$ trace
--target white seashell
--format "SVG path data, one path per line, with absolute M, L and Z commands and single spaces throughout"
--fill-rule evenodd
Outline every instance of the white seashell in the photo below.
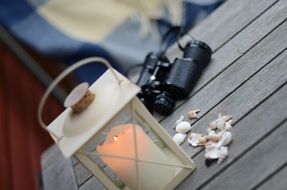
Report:
M 193 110 L 188 112 L 188 115 L 190 119 L 197 119 L 198 117 L 197 113 L 201 111 L 198 109 L 197 110 Z
M 226 122 L 230 120 L 230 118 L 231 120 L 233 116 L 231 115 L 223 115 L 223 117 L 220 113 L 219 116 L 221 116 L 217 118 L 220 119 L 221 119 L 225 121 Z
M 232 140 L 232 136 L 231 132 L 227 131 L 223 131 L 222 138 L 218 141 L 217 146 L 218 148 L 223 146 L 227 146 Z
M 208 127 L 207 128 L 207 132 L 208 134 L 212 132 L 213 131 L 215 130 L 213 130 Z
M 208 135 L 212 135 L 216 134 L 215 131 L 216 130 L 207 129 Z
M 222 133 L 215 133 L 215 131 L 213 130 L 208 130 L 208 132 L 207 139 L 214 142 L 218 142 L 221 138 L 222 137 Z
M 228 147 L 222 146 L 224 147 L 220 147 L 219 150 L 220 154 L 218 159 L 217 164 L 220 164 L 228 155 Z
M 225 122 L 225 130 L 230 130 L 232 128 L 232 124 L 233 120 L 231 118 L 229 121 Z
M 228 147 L 223 146 L 218 148 L 215 143 L 212 143 L 208 142 L 205 149 L 205 158 L 208 159 L 218 159 L 218 164 L 220 164 L 228 155 Z
M 179 119 L 175 121 L 174 125 L 174 129 L 175 128 L 177 124 L 183 121 L 184 121 L 184 116 L 182 114 Z
M 211 149 L 216 148 L 217 143 L 210 141 L 208 141 L 205 145 L 205 149 Z
M 176 126 L 175 131 L 176 129 L 176 132 L 180 133 L 184 133 L 184 134 L 191 130 L 191 126 L 189 122 L 185 121 L 181 121 L 183 122 L 179 122 Z
M 207 143 L 207 139 L 206 136 L 202 136 L 204 137 L 200 137 L 198 141 L 199 141 L 198 144 L 199 145 L 205 145 Z
M 178 145 L 179 145 L 184 142 L 185 138 L 186 138 L 186 134 L 178 133 L 174 135 L 173 138 L 174 142 Z
M 218 159 L 220 156 L 220 152 L 219 148 L 216 147 L 216 143 L 211 142 L 210 140 L 205 146 L 205 158 L 208 159 Z
M 212 130 L 217 129 L 217 123 L 214 121 L 210 122 L 209 121 L 208 128 L 208 129 Z
M 199 145 L 205 145 L 207 141 L 207 138 L 201 134 L 195 133 L 191 133 L 188 138 L 188 143 L 193 146 L 196 147 Z
M 233 127 L 231 126 L 232 122 L 232 115 L 222 115 L 219 113 L 217 119 L 209 123 L 208 126 L 207 130 L 208 134 L 206 137 L 208 141 L 205 145 L 205 158 L 208 159 L 218 159 L 217 163 L 220 164 L 228 155 L 228 149 L 227 145 L 229 145 L 232 140 L 232 135 L 230 131 L 229 130 Z M 219 128 L 219 132 L 215 132 L 218 130 Z
M 224 130 L 225 128 L 225 120 L 221 118 L 217 120 L 217 128 L 220 130 Z
M 232 115 L 227 115 L 221 116 L 223 115 L 219 114 L 218 117 L 219 118 L 213 121 L 208 124 L 208 128 L 212 129 L 216 129 L 225 130 L 226 126 L 226 122 L 232 119 Z

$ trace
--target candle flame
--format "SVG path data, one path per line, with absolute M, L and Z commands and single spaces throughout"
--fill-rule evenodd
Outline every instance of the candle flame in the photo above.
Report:
M 114 141 L 117 141 L 118 137 L 116 136 L 114 136 Z

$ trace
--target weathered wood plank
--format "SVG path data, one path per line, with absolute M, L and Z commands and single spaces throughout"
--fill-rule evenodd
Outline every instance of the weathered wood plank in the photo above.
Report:
M 76 177 L 78 186 L 80 186 L 92 176 L 92 173 L 80 163 L 78 163 L 78 164 L 74 166 L 75 175 Z
M 105 190 L 106 188 L 94 177 L 91 178 L 85 183 L 81 186 L 80 186 L 79 190 L 92 190 L 90 189 L 97 190 Z
M 217 51 L 213 56 L 214 59 L 210 66 L 203 75 L 201 79 L 195 89 L 195 92 L 199 90 L 225 69 L 230 66 L 230 63 L 239 63 L 238 59 L 251 49 L 256 43 L 264 38 L 272 29 L 280 24 L 286 17 L 286 0 L 274 4 L 275 1 L 270 0 L 263 2 L 256 1 L 254 0 L 253 3 L 257 2 L 258 4 L 262 3 L 262 5 L 256 5 L 261 9 L 258 13 L 258 15 L 265 13 L 256 20 L 257 16 L 254 14 L 251 15 L 252 19 L 244 18 L 244 22 L 238 22 L 241 24 L 241 28 L 228 28 L 229 31 L 227 31 L 229 38 L 223 38 L 215 42 L 211 42 L 215 48 L 217 44 L 218 47 L 224 46 Z M 103 189 L 104 187 L 93 177 L 88 180 L 88 181 L 81 185 L 80 189 Z M 230 3 L 229 8 L 222 8 L 223 10 L 226 9 L 232 13 L 232 11 L 236 12 L 233 19 L 226 19 L 229 20 L 236 20 L 242 17 L 248 17 L 245 15 L 246 11 L 242 11 L 241 8 L 234 10 L 231 5 L 232 5 L 230 0 L 222 6 L 223 7 L 228 3 Z M 249 9 L 248 0 L 243 1 L 232 1 L 234 2 L 238 2 L 238 4 L 244 4 L 245 8 L 243 9 Z M 213 40 L 212 38 L 218 38 L 216 37 L 219 32 L 213 33 L 211 32 L 208 34 L 212 36 L 209 40 Z M 83 182 L 90 176 L 86 175 L 86 177 L 82 178 L 80 182 Z M 200 35 L 208 35 L 200 32 L 205 31 L 201 29 L 202 31 L 197 33 Z M 172 123 L 178 117 L 173 115 Z M 266 10 L 268 6 L 272 6 L 267 12 Z M 219 31 L 220 26 L 219 25 L 215 31 Z M 206 110 L 206 114 L 207 113 L 213 106 Z M 237 16 L 242 13 L 245 16 Z M 281 35 L 281 38 L 286 36 L 279 34 L 277 35 Z M 225 27 L 222 27 L 221 30 L 225 30 Z M 235 126 L 238 127 L 241 121 Z M 214 16 L 214 19 L 211 24 L 216 20 Z M 177 50 L 176 55 L 180 54 Z M 279 45 L 274 43 L 274 47 L 275 46 Z M 79 167 L 76 162 L 76 167 Z M 257 52 L 255 50 L 253 55 Z M 224 24 L 226 21 L 222 21 Z M 207 23 L 206 26 L 210 26 Z M 217 64 L 214 64 L 215 60 Z M 82 171 L 78 168 L 77 170 Z M 243 27 L 245 29 L 242 31 Z M 240 31 L 239 35 L 237 33 Z M 225 44 L 228 40 L 229 42 Z M 260 53 L 258 48 L 258 53 Z M 219 20 L 221 19 L 217 17 Z M 226 24 L 222 25 L 226 26 Z M 201 30 L 195 29 L 199 31 Z M 199 38 L 203 40 L 203 38 Z M 247 58 L 244 60 L 248 60 Z M 252 35 L 257 34 L 254 36 Z
M 276 170 L 280 167 L 287 162 L 287 153 L 286 149 L 287 143 L 286 139 L 287 131 L 287 122 L 286 122 L 265 138 L 240 159 L 218 176 L 212 180 L 209 184 L 201 189 L 231 189 L 235 190 L 242 189 L 251 189 L 258 183 L 275 170 Z M 276 186 L 271 189 L 276 189 Z M 231 179 L 230 176 L 234 176 Z
M 210 83 L 198 93 L 194 95 L 191 99 L 175 111 L 172 115 L 172 117 L 169 117 L 161 123 L 169 134 L 173 135 L 175 132 L 171 127 L 173 123 L 180 115 L 185 114 L 190 110 L 195 108 L 197 109 L 201 109 L 200 115 L 200 119 L 196 121 L 191 121 L 191 123 L 199 122 L 201 118 L 223 99 L 229 95 L 241 85 L 245 82 L 260 69 L 270 62 L 279 52 L 286 48 L 286 44 L 280 43 L 282 39 L 287 40 L 287 36 L 283 34 L 287 31 L 287 21 L 265 39 L 244 56 L 240 59 L 233 65 L 227 69 L 223 72 L 214 80 Z
M 214 119 L 218 113 L 225 113 L 234 115 L 233 121 L 236 122 L 239 120 L 254 107 L 270 95 L 278 88 L 287 81 L 287 77 L 286 73 L 287 69 L 287 65 L 285 63 L 287 56 L 287 50 L 270 63 L 253 77 L 229 96 L 221 102 L 205 116 L 195 124 L 194 131 L 201 132 L 205 132 L 208 122 Z M 192 156 L 196 155 L 201 148 L 193 149 L 188 148 L 186 151 Z
M 229 113 L 235 113 L 235 117 L 240 117 L 249 111 L 254 106 L 271 93 L 281 84 L 286 80 L 285 72 L 287 67 L 281 62 L 286 60 L 286 53 L 285 57 L 281 56 L 270 64 L 259 73 L 257 74 L 255 79 L 249 81 L 245 84 L 251 83 L 238 92 L 231 98 L 228 109 L 224 109 L 221 107 L 222 110 L 230 111 Z M 261 59 L 262 63 L 257 59 L 263 57 L 263 55 L 268 54 L 270 61 L 275 55 L 271 52 L 269 53 L 270 48 L 275 47 L 275 44 L 280 42 L 283 38 L 279 36 L 285 31 L 286 26 L 281 28 L 279 33 L 275 32 L 272 37 L 267 40 L 262 44 L 260 44 L 259 48 L 255 50 L 249 55 L 243 59 L 245 61 L 240 62 L 239 67 L 235 67 L 244 69 L 238 75 L 239 79 L 241 73 L 249 72 L 248 70 L 253 68 L 251 67 L 256 67 L 256 64 L 262 64 L 261 67 L 267 64 L 262 61 Z M 243 94 L 243 97 L 250 98 L 248 97 L 252 96 L 246 104 L 250 106 L 241 109 L 233 106 L 242 103 L 242 98 L 237 101 L 233 100 L 238 98 L 238 94 Z M 256 91 L 256 93 L 251 93 L 250 89 L 257 85 L 258 81 L 262 81 L 263 78 L 269 81 L 264 84 L 259 85 L 258 87 L 261 87 L 261 85 L 266 85 L 266 87 Z M 240 70 L 236 69 L 232 69 L 234 70 L 226 76 L 235 75 Z M 188 145 L 186 149 L 185 147 L 186 152 L 190 152 L 192 150 Z M 224 81 L 228 81 L 228 77 L 224 77 L 220 82 Z M 216 116 L 214 113 L 210 114 L 211 118 Z M 245 76 L 241 76 L 244 80 L 248 80 Z M 232 89 L 233 84 L 232 84 L 227 87 Z M 285 47 L 281 47 L 277 51 L 281 50 Z M 255 59 L 253 59 L 255 55 L 259 56 Z M 278 74 L 279 70 L 283 73 Z M 237 103 L 234 104 L 233 105 L 232 101 Z M 204 101 L 201 105 L 205 105 Z M 95 179 L 91 179 L 87 181 L 94 180 Z M 217 92 L 216 87 L 214 90 Z M 276 80 L 278 83 L 276 86 Z M 202 125 L 203 127 L 206 123 Z M 190 177 L 194 176 L 194 174 Z M 276 40 L 274 39 L 279 38 Z
M 263 99 L 261 98 L 268 96 L 268 93 L 273 93 L 274 89 L 278 88 L 278 85 L 287 80 L 287 76 L 285 75 L 286 71 L 286 66 L 283 62 L 287 59 L 287 55 L 285 51 L 285 54 L 280 56 L 276 59 L 269 65 L 256 75 L 257 77 L 252 80 L 252 79 L 246 83 L 247 87 L 246 87 L 241 90 L 232 98 L 226 104 L 226 109 L 224 106 L 220 106 L 220 110 L 221 109 L 233 112 L 227 112 L 230 113 L 235 113 L 235 116 L 245 114 L 257 104 Z M 192 183 L 188 180 L 187 184 L 191 184 L 195 185 L 203 179 L 207 179 L 206 174 L 202 175 L 196 174 L 200 171 L 204 171 L 198 164 L 196 159 L 196 163 L 198 168 L 191 177 Z M 258 81 L 262 81 L 263 78 L 270 82 L 258 85 L 258 89 L 262 87 L 262 85 L 267 85 L 264 91 L 260 90 L 256 90 L 256 93 L 253 94 L 250 90 L 254 87 L 255 84 L 258 84 Z M 245 98 L 249 98 L 249 101 L 246 102 L 248 109 L 242 109 L 236 105 L 243 104 L 241 100 Z M 275 115 L 268 120 L 269 121 L 276 122 L 276 117 L 285 117 L 285 113 L 281 111 L 282 115 Z M 259 110 L 272 111 L 266 113 L 267 117 L 271 113 L 272 113 L 276 110 L 274 109 L 271 110 L 269 109 L 263 108 Z M 265 123 L 259 123 L 258 127 L 264 126 L 269 124 L 265 120 L 261 120 Z M 275 97 L 276 102 L 279 99 L 284 100 L 282 97 Z M 275 105 L 274 101 L 268 104 L 267 108 L 271 105 Z M 286 104 L 284 108 L 278 108 L 283 111 L 286 107 Z M 268 88 L 271 84 L 274 88 Z M 243 96 L 237 100 L 240 94 Z M 250 93 L 254 97 L 250 99 Z M 287 97 L 285 92 L 283 97 Z M 262 116 L 265 112 L 259 114 Z M 242 126 L 250 126 L 245 124 Z M 202 124 L 202 128 L 206 128 Z M 189 146 L 188 149 L 192 150 Z M 240 138 L 244 138 L 241 135 Z M 201 177 L 196 177 L 198 175 Z M 281 105 L 284 106 L 284 104 Z M 269 118 L 265 117 L 263 118 Z M 185 151 L 188 152 L 188 150 Z M 189 187 L 189 185 L 186 186 Z
M 71 157 L 73 166 L 74 166 L 78 163 L 80 162 L 77 160 L 78 159 L 73 156 Z
M 243 120 L 241 125 L 243 129 L 240 129 L 242 130 L 247 129 L 252 121 L 257 119 L 259 122 L 255 123 L 258 125 L 252 127 L 252 129 L 260 135 L 260 133 L 266 132 L 266 130 L 270 130 L 270 128 L 262 128 L 262 126 L 270 126 L 270 127 L 277 122 L 279 122 L 286 116 L 284 112 L 279 112 L 282 114 L 271 114 L 276 112 L 276 110 L 283 110 L 287 109 L 286 104 L 279 104 L 284 107 L 278 107 L 276 103 L 280 100 L 284 102 L 287 96 L 287 92 L 286 87 L 284 93 L 285 94 L 274 95 L 271 100 L 269 100 L 256 110 L 261 112 L 255 112 L 255 114 L 251 115 L 247 121 Z M 237 145 L 241 145 L 239 144 L 235 144 L 235 142 L 242 138 L 246 137 L 248 140 L 244 141 L 245 143 L 249 143 L 248 139 L 252 141 L 257 139 L 248 138 L 245 133 L 240 133 L 239 125 L 240 123 L 239 122 L 233 130 L 233 134 L 241 134 L 241 136 L 235 136 L 234 143 L 232 146 L 232 150 L 231 148 L 230 151 L 230 156 L 228 159 L 228 161 L 232 160 L 232 155 L 237 153 L 240 151 L 239 150 L 233 147 L 233 146 Z M 202 167 L 197 166 L 199 167 L 198 168 L 195 172 L 202 171 Z M 95 185 L 99 182 L 96 182 L 94 178 L 89 180 L 94 181 L 93 184 Z M 188 182 L 188 184 L 192 184 L 194 185 L 194 181 L 192 182 Z M 206 178 L 202 175 L 200 179 L 204 179 Z M 195 179 L 193 174 L 190 179 Z M 198 160 L 195 160 L 198 166 Z M 184 187 L 185 186 L 180 186 L 180 189 Z M 190 188 L 190 186 L 189 185 L 186 187 Z M 253 133 L 247 133 L 251 135 Z M 202 162 L 203 160 L 204 159 L 199 160 Z M 262 130 L 264 131 L 260 131 L 260 129 Z M 276 67 L 276 65 L 273 66 Z M 271 117 L 266 117 L 269 116 Z M 93 182 L 88 182 L 91 183 Z
M 42 170 L 43 181 L 43 185 L 45 190 L 56 190 L 54 189 L 61 190 L 78 190 L 73 167 L 71 159 L 65 159 L 60 152 L 56 151 L 57 149 L 53 147 L 51 150 L 53 151 L 49 158 L 49 164 L 44 166 L 46 167 Z M 48 163 L 45 160 L 44 164 Z
M 287 174 L 287 166 L 286 166 L 283 168 L 277 173 L 268 180 L 263 183 L 262 185 L 255 189 L 262 190 L 270 190 L 274 189 L 279 190 L 286 190 L 287 186 L 287 182 L 286 178 Z
M 208 19 L 204 22 L 198 27 L 197 27 L 192 31 L 192 35 L 196 38 L 205 41 L 210 42 L 210 45 L 212 48 L 214 50 L 220 47 L 224 41 L 226 42 L 234 36 L 247 26 L 261 14 L 265 11 L 269 9 L 276 1 L 263 1 L 252 0 L 248 1 L 235 1 L 229 2 L 234 5 L 230 5 L 230 9 L 226 8 L 225 10 L 220 10 L 216 12 Z M 214 40 L 213 35 L 219 33 Z
M 46 150 L 42 155 L 41 162 L 41 166 L 42 170 L 46 169 L 48 167 L 52 164 L 58 161 L 59 160 L 63 159 L 63 157 L 59 148 L 54 144 L 55 145 L 53 145 Z
M 200 79 L 198 84 L 205 84 L 207 83 L 225 69 L 234 63 L 246 53 L 252 49 L 256 44 L 260 42 L 269 35 L 272 31 L 286 20 L 287 16 L 286 14 L 287 10 L 287 0 L 282 0 L 278 2 L 251 24 L 249 25 L 242 31 L 215 53 L 213 55 L 213 60 Z M 195 85 L 194 92 L 198 91 L 201 87 L 201 85 Z
M 194 95 L 225 69 L 232 65 L 255 45 L 263 39 L 272 31 L 286 19 L 287 5 L 286 0 L 284 0 L 277 3 L 251 24 L 244 30 L 236 36 L 228 43 L 212 55 L 212 60 L 208 67 L 203 73 L 200 79 L 194 88 L 192 92 L 189 97 L 193 98 Z M 177 103 L 176 107 L 180 106 L 188 100 L 188 99 Z M 154 114 L 158 120 L 161 120 L 165 117 Z M 216 39 L 216 33 L 214 37 Z M 178 52 L 177 56 L 180 54 Z
M 261 1 L 259 0 L 243 0 L 239 1 L 227 1 L 222 5 L 215 11 L 205 20 L 189 32 L 191 35 L 197 39 L 207 42 L 213 50 L 217 49 L 227 42 L 233 37 L 243 30 L 247 26 L 255 20 L 263 13 L 271 7 L 272 7 L 274 3 L 279 2 L 276 0 Z M 173 54 L 179 51 L 176 44 L 169 49 L 168 53 Z M 189 36 L 185 36 L 180 40 L 185 44 L 190 38 Z
M 224 162 L 219 165 L 213 165 L 209 167 L 209 168 L 205 166 L 204 159 L 204 152 L 202 152 L 195 157 L 194 160 L 198 169 L 178 187 L 180 189 L 195 189 L 199 188 L 210 181 L 216 176 L 227 168 L 231 165 L 243 155 L 249 149 L 260 140 L 264 138 L 266 134 L 270 133 L 274 127 L 280 124 L 285 118 L 286 121 L 286 112 L 283 111 L 287 109 L 287 87 L 286 85 L 260 105 L 254 110 L 241 120 L 235 124 L 232 130 L 233 137 L 233 141 L 229 148 L 229 156 Z M 229 177 L 237 181 L 237 177 L 238 176 L 234 175 Z M 251 164 L 250 167 L 254 167 Z M 240 112 L 240 109 L 237 111 Z

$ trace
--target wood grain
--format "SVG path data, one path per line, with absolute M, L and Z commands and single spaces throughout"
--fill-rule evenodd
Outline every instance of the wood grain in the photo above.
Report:
M 269 96 L 287 81 L 287 77 L 286 73 L 287 65 L 284 63 L 287 57 L 286 51 L 269 64 L 256 75 L 239 88 L 233 93 L 221 102 L 214 108 L 203 118 L 196 123 L 194 129 L 195 132 L 206 132 L 206 127 L 209 121 L 211 121 L 216 118 L 218 113 L 232 114 L 234 116 L 233 121 L 236 122 L 243 118 L 245 115 L 247 113 L 256 106 L 267 97 Z M 192 157 L 197 154 L 200 149 L 191 149 L 189 148 L 185 151 Z
M 78 163 L 78 164 L 74 166 L 75 174 L 77 181 L 78 186 L 80 186 L 90 178 L 91 178 L 92 174 L 91 172 L 80 163 Z
M 215 51 L 239 33 L 246 27 L 259 17 L 262 14 L 274 5 L 279 0 L 268 0 L 264 1 L 256 0 L 246 0 L 236 1 L 227 1 L 222 5 L 215 11 L 205 20 L 189 32 L 192 36 L 209 44 L 211 48 Z M 178 49 L 176 44 L 169 49 L 168 54 L 178 54 Z M 181 39 L 181 43 L 184 44 L 191 38 L 187 36 L 185 36 Z
M 286 20 L 287 5 L 286 0 L 278 2 L 251 24 L 249 25 L 242 31 L 226 44 L 216 52 L 212 56 L 212 60 L 208 67 L 206 68 L 190 95 L 189 98 L 184 100 L 177 103 L 176 109 L 186 102 L 201 90 L 209 83 L 213 80 L 219 75 L 226 69 L 237 62 L 238 58 L 239 59 L 252 49 L 252 48 L 263 40 L 283 22 Z M 156 114 L 155 117 L 159 120 L 163 120 L 165 117 Z M 176 54 L 178 57 L 181 53 L 177 52 Z M 213 37 L 216 38 L 216 33 Z
M 278 129 L 271 133 L 263 139 L 260 143 L 256 145 L 246 154 L 240 159 L 227 169 L 226 171 L 215 178 L 206 186 L 201 189 L 232 189 L 236 190 L 243 189 L 252 189 L 253 185 L 258 183 L 275 170 L 280 167 L 287 162 L 287 153 L 286 149 L 287 143 L 286 139 L 287 131 L 287 122 L 278 127 Z M 276 189 L 277 185 L 271 189 Z M 230 176 L 234 176 L 234 178 L 230 178 Z
M 257 188 L 255 189 L 262 190 L 268 190 L 276 188 L 274 189 L 279 190 L 286 190 L 287 184 L 286 175 L 287 177 L 287 166 L 286 166 L 283 168 L 277 173 L 266 181 L 260 186 Z
M 74 167 L 78 162 L 79 164 L 79 162 L 73 155 L 72 157 L 72 163 Z
M 286 48 L 286 44 L 280 43 L 283 37 L 287 41 L 287 36 L 282 36 L 287 29 L 287 21 L 272 33 L 264 40 L 256 46 L 249 52 L 240 59 L 233 65 L 227 69 L 223 72 L 203 89 L 195 95 L 187 102 L 175 111 L 172 116 L 164 120 L 162 124 L 166 130 L 169 134 L 173 135 L 175 132 L 172 128 L 173 122 L 182 115 L 185 115 L 189 110 L 196 109 L 200 109 L 201 111 L 199 115 L 200 116 L 199 120 L 191 121 L 193 124 L 200 121 L 202 117 L 221 101 L 236 90 L 240 85 L 245 82 L 274 58 L 278 55 L 278 53 Z M 252 89 L 247 89 L 248 92 Z
M 107 189 L 94 177 L 91 178 L 85 183 L 81 186 L 80 186 L 79 190 L 92 190 L 90 189 L 97 190 L 102 190 Z
M 43 186 L 45 190 L 56 190 L 54 189 L 61 190 L 78 190 L 77 185 L 73 167 L 71 159 L 66 159 L 61 155 L 63 154 L 57 154 L 59 155 L 57 159 L 52 161 L 54 162 L 52 163 L 42 171 L 42 175 L 44 176 L 43 181 Z
M 42 155 L 41 162 L 42 170 L 46 169 L 48 167 L 52 164 L 63 158 L 61 154 L 60 149 L 55 145 L 52 146 L 48 148 L 48 149 L 44 151 Z
M 269 189 L 275 184 L 278 189 L 286 185 L 286 180 L 282 179 L 286 174 L 286 169 L 279 170 L 287 161 L 287 153 L 283 149 L 287 144 L 283 137 L 287 134 L 286 124 L 287 94 L 287 66 L 286 62 L 287 58 L 286 44 L 287 38 L 286 32 L 287 28 L 287 0 L 268 0 L 264 1 L 256 0 L 244 0 L 240 1 L 230 0 L 225 3 L 207 19 L 193 30 L 191 32 L 195 37 L 209 44 L 215 51 L 212 61 L 201 77 L 187 101 L 182 101 L 177 104 L 177 108 L 173 114 L 167 118 L 156 116 L 162 123 L 170 135 L 174 134 L 172 127 L 173 122 L 181 115 L 192 109 L 201 108 L 200 117 L 197 121 L 192 121 L 194 132 L 205 132 L 207 123 L 216 117 L 219 112 L 230 114 L 234 115 L 233 141 L 229 150 L 229 156 L 221 165 L 213 165 L 207 169 L 204 163 L 204 153 L 201 148 L 193 149 L 186 143 L 181 147 L 194 159 L 198 169 L 179 185 L 177 189 L 250 189 L 258 186 L 263 189 Z M 74 167 L 78 186 L 80 190 L 93 189 L 105 189 L 98 180 L 94 177 L 79 163 L 75 160 Z M 44 172 L 60 172 L 63 164 L 57 166 L 52 166 L 45 168 Z M 168 52 L 171 58 L 182 54 L 174 45 Z M 71 175 L 71 163 L 61 170 L 66 170 L 67 175 Z M 48 157 L 45 162 L 50 162 Z M 187 41 L 186 36 L 183 41 Z
M 233 136 L 233 141 L 229 148 L 229 156 L 224 162 L 219 165 L 213 165 L 209 168 L 205 166 L 204 159 L 204 152 L 200 152 L 194 159 L 197 166 L 197 170 L 179 186 L 179 189 L 195 189 L 199 188 L 209 182 L 220 173 L 229 167 L 244 154 L 257 143 L 261 140 L 277 126 L 287 118 L 285 112 L 279 110 L 287 110 L 287 103 L 279 104 L 282 102 L 287 101 L 287 87 L 286 85 L 260 105 L 253 111 L 233 126 L 232 132 Z M 230 177 L 237 181 L 237 176 L 235 175 Z M 252 168 L 255 166 L 251 165 L 249 166 Z

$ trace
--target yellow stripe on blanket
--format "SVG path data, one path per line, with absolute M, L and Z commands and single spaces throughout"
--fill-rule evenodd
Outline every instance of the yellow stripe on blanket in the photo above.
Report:
M 45 4 L 38 8 L 38 14 L 42 15 L 45 19 L 61 31 L 74 38 L 76 38 L 82 41 L 93 42 L 100 42 L 107 36 L 128 17 L 133 13 L 132 9 L 130 7 L 118 0 L 48 0 Z

